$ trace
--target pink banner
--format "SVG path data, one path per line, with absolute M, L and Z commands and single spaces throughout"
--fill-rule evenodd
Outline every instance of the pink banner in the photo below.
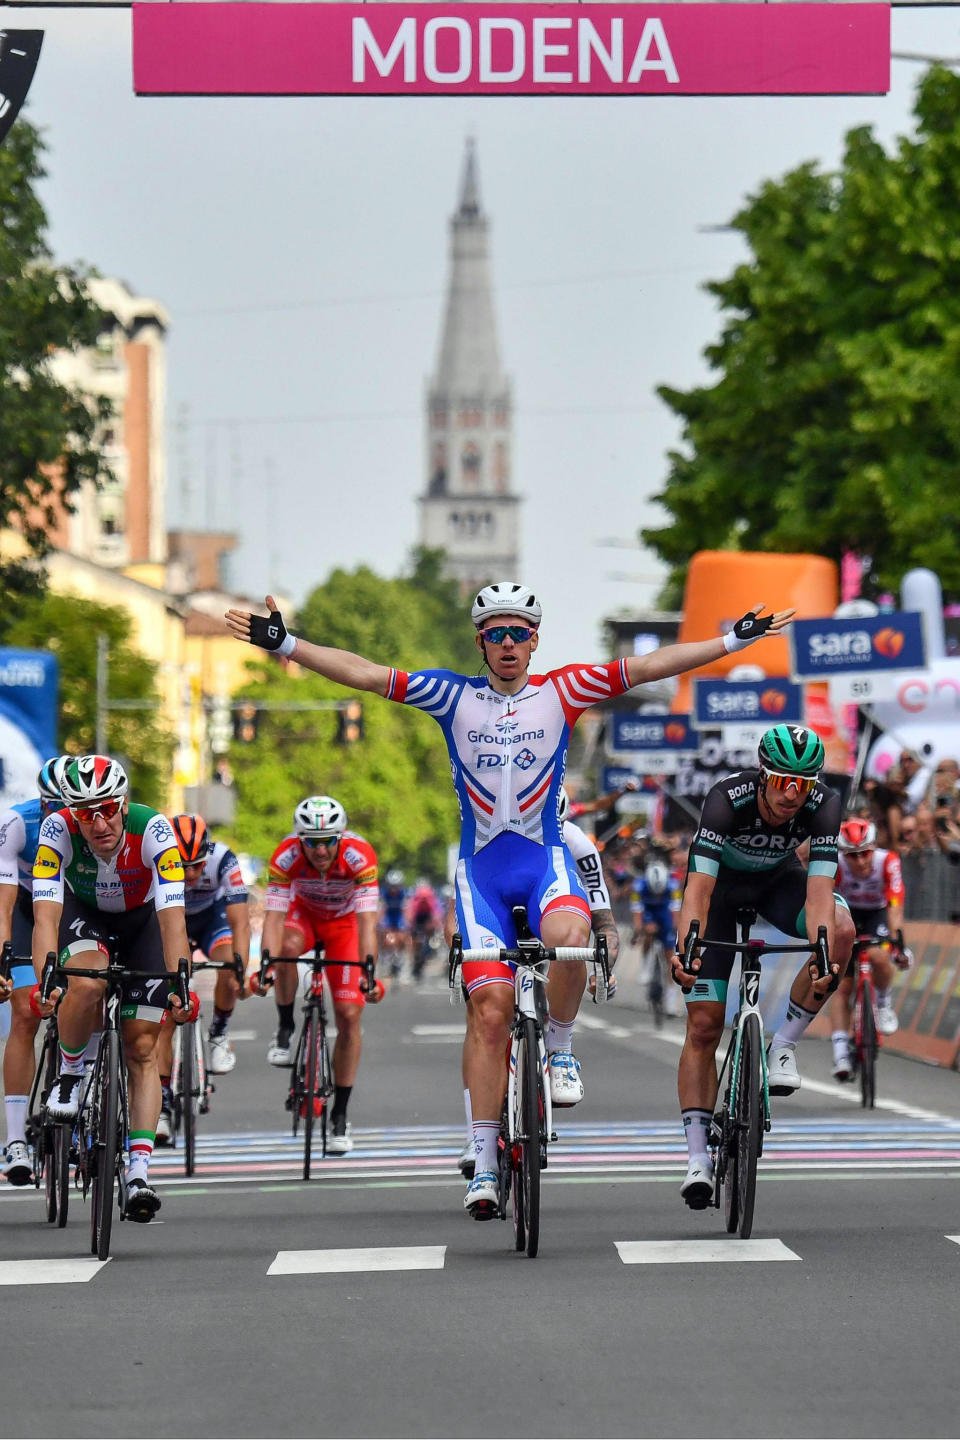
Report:
M 210 3 L 133 3 L 133 88 L 140 95 L 475 94 L 811 94 L 886 93 L 890 77 L 890 10 L 882 4 L 591 4 L 475 3 L 450 5 L 390 3 Z

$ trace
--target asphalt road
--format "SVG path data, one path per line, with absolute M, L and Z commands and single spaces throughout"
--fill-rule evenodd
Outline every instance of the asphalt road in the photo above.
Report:
M 102 1268 L 90 1261 L 86 1207 L 75 1199 L 65 1231 L 48 1229 L 37 1194 L 0 1188 L 0 1303 L 3 1313 L 1 1417 L 6 1434 L 40 1436 L 514 1436 L 952 1436 L 958 1434 L 956 1317 L 960 1292 L 960 1078 L 883 1054 L 879 1108 L 868 1116 L 829 1078 L 827 1046 L 810 1040 L 799 1050 L 805 1089 L 779 1102 L 761 1171 L 754 1236 L 746 1251 L 725 1235 L 718 1212 L 688 1213 L 678 1197 L 684 1162 L 675 1091 L 679 1022 L 654 1033 L 644 1012 L 624 1006 L 588 1007 L 578 1038 L 588 1096 L 563 1118 L 544 1188 L 541 1254 L 534 1262 L 513 1252 L 510 1225 L 468 1220 L 454 1163 L 463 1139 L 458 1033 L 464 1019 L 437 980 L 423 989 L 397 989 L 366 1019 L 364 1064 L 350 1107 L 357 1147 L 351 1157 L 322 1162 L 312 1183 L 299 1181 L 300 1145 L 286 1132 L 283 1075 L 265 1064 L 273 1003 L 251 1000 L 237 1013 L 237 1070 L 222 1078 L 203 1126 L 198 1176 L 185 1182 L 178 1152 L 160 1154 L 153 1169 L 164 1200 L 158 1224 L 115 1226 L 114 1257 Z M 83 1275 L 43 1284 L 38 1269 L 10 1261 L 84 1261 Z M 653 1253 L 629 1250 L 636 1242 L 662 1242 Z

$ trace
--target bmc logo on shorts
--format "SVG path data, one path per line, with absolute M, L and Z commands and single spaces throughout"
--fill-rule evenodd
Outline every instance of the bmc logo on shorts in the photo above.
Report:
M 514 757 L 514 763 L 522 770 L 528 770 L 536 761 L 536 756 L 528 749 L 524 749 L 519 754 Z
M 157 868 L 161 881 L 168 884 L 177 883 L 182 883 L 184 878 L 181 858 L 179 850 L 171 848 L 164 852 L 157 862 Z

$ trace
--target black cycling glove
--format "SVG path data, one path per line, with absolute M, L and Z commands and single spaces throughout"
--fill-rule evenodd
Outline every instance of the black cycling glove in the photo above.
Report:
M 743 649 L 763 637 L 773 624 L 774 616 L 760 617 L 750 611 L 738 620 L 731 631 L 727 632 L 723 637 L 725 650 L 729 653 Z
M 250 627 L 250 640 L 252 644 L 271 652 L 279 652 L 284 655 L 291 654 L 295 644 L 295 637 L 289 635 L 285 627 L 280 610 L 273 610 L 266 619 L 251 614 Z

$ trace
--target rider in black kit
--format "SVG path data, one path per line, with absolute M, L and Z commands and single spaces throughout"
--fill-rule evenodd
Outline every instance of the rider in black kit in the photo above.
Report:
M 672 961 L 673 976 L 687 994 L 687 1032 L 678 1074 L 678 1089 L 688 1148 L 688 1172 L 680 1194 L 691 1208 L 704 1208 L 712 1192 L 712 1167 L 705 1142 L 718 1091 L 715 1056 L 722 1030 L 733 955 L 710 947 L 709 941 L 728 942 L 736 940 L 736 910 L 752 905 L 762 918 L 789 935 L 814 941 L 819 926 L 826 925 L 832 975 L 844 973 L 855 935 L 846 902 L 834 892 L 841 799 L 817 778 L 824 761 L 824 748 L 817 734 L 799 725 L 778 725 L 767 731 L 759 742 L 759 768 L 746 769 L 715 784 L 707 795 L 691 850 L 679 926 L 679 946 L 695 918 L 707 943 L 692 976 L 684 972 L 680 953 Z M 826 999 L 830 978 L 814 982 L 805 962 L 792 985 L 786 1018 L 775 1033 L 768 1052 L 771 1094 L 789 1095 L 801 1086 L 795 1058 L 795 1045 Z M 808 841 L 809 865 L 805 869 L 795 852 Z

